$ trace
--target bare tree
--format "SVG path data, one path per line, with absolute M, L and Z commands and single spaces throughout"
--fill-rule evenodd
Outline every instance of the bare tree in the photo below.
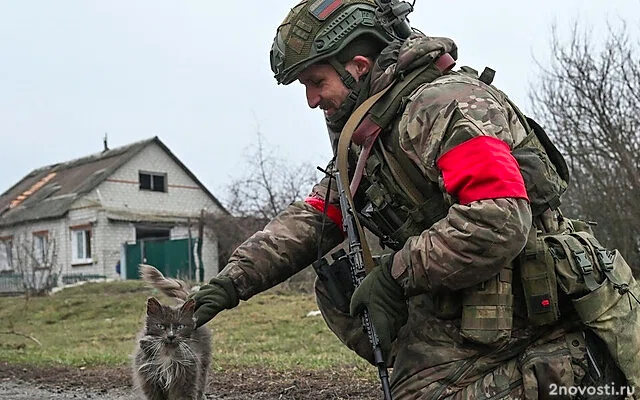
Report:
M 233 215 L 243 217 L 251 217 L 271 219 L 293 202 L 306 196 L 317 179 L 315 167 L 308 163 L 296 165 L 273 155 L 273 151 L 268 149 L 264 144 L 262 135 L 258 131 L 256 145 L 248 152 L 247 161 L 248 168 L 245 176 L 231 183 L 228 188 L 228 194 L 227 208 Z
M 258 130 L 256 145 L 247 152 L 247 167 L 245 176 L 232 182 L 227 188 L 228 196 L 225 206 L 231 215 L 209 214 L 204 216 L 204 224 L 212 228 L 207 232 L 214 232 L 218 241 L 219 263 L 220 268 L 224 267 L 235 248 L 257 231 L 263 228 L 269 221 L 286 208 L 289 204 L 306 196 L 317 179 L 316 170 L 311 164 L 302 164 L 296 165 L 277 157 L 265 145 L 262 136 Z
M 61 265 L 58 265 L 57 260 L 58 253 L 56 245 L 55 236 L 49 231 L 47 234 L 35 235 L 28 233 L 22 233 L 16 236 L 13 241 L 14 249 L 15 268 L 18 274 L 22 275 L 23 286 L 27 297 L 44 295 L 57 285 L 57 279 L 61 271 Z
M 536 117 L 545 127 L 562 153 L 566 156 L 573 179 L 564 200 L 565 208 L 571 215 L 598 222 L 596 230 L 601 238 L 610 247 L 617 247 L 636 267 L 640 261 L 639 243 L 640 237 L 640 208 L 638 204 L 640 197 L 640 56 L 637 43 L 630 40 L 626 26 L 619 30 L 609 29 L 605 43 L 601 48 L 597 48 L 588 30 L 581 30 L 576 22 L 573 29 L 571 39 L 566 43 L 560 43 L 555 26 L 552 32 L 551 52 L 552 60 L 550 67 L 542 69 L 538 85 L 529 90 Z

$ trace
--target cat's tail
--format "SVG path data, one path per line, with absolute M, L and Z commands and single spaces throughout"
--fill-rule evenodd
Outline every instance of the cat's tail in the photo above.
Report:
M 140 264 L 139 267 L 140 276 L 141 278 L 166 295 L 170 297 L 186 300 L 190 293 L 186 283 L 177 279 L 165 277 L 158 269 L 150 265 Z

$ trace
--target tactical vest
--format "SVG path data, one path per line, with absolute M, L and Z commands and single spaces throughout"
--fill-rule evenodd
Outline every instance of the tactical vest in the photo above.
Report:
M 381 244 L 398 251 L 411 236 L 416 236 L 446 215 L 447 209 L 443 195 L 437 183 L 427 180 L 417 166 L 402 153 L 399 144 L 399 133 L 394 123 L 404 108 L 407 98 L 420 86 L 432 82 L 444 74 L 432 65 L 426 65 L 413 71 L 407 75 L 384 95 L 372 108 L 369 114 L 378 126 L 389 127 L 376 142 L 365 166 L 366 175 L 357 197 L 358 202 L 368 202 L 361 210 L 361 222 L 381 239 Z
M 413 71 L 386 93 L 368 113 L 377 125 L 390 128 L 380 136 L 366 162 L 366 178 L 361 188 L 360 201 L 366 203 L 361 209 L 362 223 L 381 238 L 382 244 L 398 251 L 410 237 L 418 235 L 444 217 L 452 202 L 438 183 L 428 180 L 415 163 L 407 157 L 400 147 L 398 127 L 393 122 L 399 117 L 410 94 L 423 85 L 432 82 L 444 74 L 429 65 Z M 487 89 L 500 103 L 508 101 L 529 134 L 512 152 L 519 164 L 531 203 L 533 215 L 537 216 L 549 208 L 556 209 L 560 203 L 560 197 L 566 189 L 569 177 L 566 162 L 537 123 L 523 115 L 515 105 L 502 93 L 490 85 L 491 73 L 484 72 L 479 79 L 475 70 L 463 66 L 460 72 L 446 72 L 445 74 L 465 74 L 484 81 Z
M 542 232 L 533 227 L 524 250 L 512 265 L 508 265 L 494 278 L 459 295 L 450 293 L 433 299 L 443 318 L 461 317 L 461 336 L 486 345 L 510 338 L 513 314 L 512 267 L 516 267 L 525 300 L 527 316 L 532 324 L 543 325 L 554 323 L 560 318 L 558 288 L 568 297 L 584 324 L 603 341 L 615 362 L 633 387 L 640 389 L 640 364 L 637 359 L 640 354 L 640 286 L 635 280 L 629 267 L 620 254 L 604 249 L 586 226 L 579 221 L 565 219 L 559 232 Z M 400 148 L 398 129 L 395 122 L 404 108 L 406 98 L 420 87 L 441 77 L 444 73 L 428 66 L 413 71 L 387 92 L 369 112 L 378 126 L 389 127 L 377 140 L 366 162 L 366 175 L 357 195 L 362 223 L 381 238 L 381 244 L 398 251 L 410 237 L 419 235 L 445 216 L 453 201 L 437 183 L 429 180 Z M 556 210 L 569 182 L 569 173 L 565 160 L 540 126 L 521 112 L 503 93 L 490 84 L 494 73 L 487 69 L 479 78 L 476 71 L 462 66 L 461 71 L 444 74 L 466 74 L 482 81 L 488 91 L 499 103 L 508 102 L 529 134 L 511 151 L 519 165 L 529 198 L 534 220 L 548 209 Z M 638 302 L 633 308 L 632 298 Z

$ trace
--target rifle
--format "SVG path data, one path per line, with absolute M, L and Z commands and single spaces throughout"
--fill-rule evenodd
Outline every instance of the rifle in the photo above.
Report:
M 343 183 L 340 178 L 340 172 L 335 172 L 336 177 L 337 189 L 339 196 L 340 207 L 342 212 L 344 229 L 347 235 L 348 247 L 347 257 L 349 264 L 354 289 L 359 286 L 366 276 L 362 244 L 360 240 L 359 232 L 356 226 L 354 212 L 347 197 Z M 380 340 L 371 321 L 368 310 L 364 309 L 361 313 L 362 324 L 373 350 L 374 362 L 378 369 L 378 373 L 380 378 L 385 400 L 392 400 L 388 373 L 380 345 Z
M 326 193 L 324 213 L 326 216 L 332 177 L 335 177 L 343 222 L 343 227 L 348 239 L 348 253 L 341 251 L 332 254 L 334 263 L 330 266 L 322 256 L 322 240 L 324 229 L 324 219 L 322 226 L 318 248 L 318 260 L 312 264 L 320 280 L 324 282 L 333 304 L 340 310 L 348 312 L 350 300 L 354 290 L 359 286 L 366 276 L 366 270 L 365 265 L 372 268 L 372 261 L 370 252 L 366 245 L 363 247 L 360 236 L 362 229 L 355 215 L 355 211 L 352 207 L 351 192 L 347 193 L 348 184 L 348 177 L 341 178 L 340 172 L 347 173 L 347 151 L 353 131 L 366 112 L 390 87 L 369 98 L 354 111 L 345 125 L 339 139 L 337 159 L 338 171 L 334 176 L 318 167 L 318 169 L 328 175 L 329 181 Z M 413 32 L 406 17 L 413 9 L 413 5 L 401 0 L 375 0 L 378 9 L 375 13 L 385 28 L 390 30 L 402 39 L 406 39 Z M 371 321 L 368 310 L 364 309 L 361 313 L 362 324 L 373 350 L 374 363 L 377 367 L 385 400 L 392 400 L 388 373 L 380 345 L 380 340 Z M 345 276 L 348 269 L 351 280 L 351 286 L 346 281 Z
M 335 176 L 318 167 L 320 171 L 324 172 L 329 178 L 329 184 L 327 190 L 327 196 L 328 200 L 332 178 L 336 180 L 343 220 L 343 228 L 347 235 L 348 245 L 348 253 L 341 249 L 331 254 L 334 263 L 330 264 L 322 257 L 320 241 L 318 249 L 318 260 L 312 264 L 319 278 L 326 286 L 330 300 L 334 306 L 345 313 L 349 313 L 349 307 L 352 294 L 366 276 L 365 265 L 363 255 L 363 248 L 355 221 L 355 216 L 346 193 L 343 183 L 340 179 L 340 173 L 336 171 Z M 363 328 L 373 349 L 374 362 L 377 367 L 385 400 L 392 400 L 388 373 L 382 352 L 379 339 L 371 322 L 368 311 L 364 309 L 361 314 Z M 325 215 L 328 201 L 325 201 Z

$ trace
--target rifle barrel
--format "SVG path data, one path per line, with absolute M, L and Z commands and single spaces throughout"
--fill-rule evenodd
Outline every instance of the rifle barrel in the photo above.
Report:
M 364 260 L 363 259 L 361 242 L 355 224 L 355 211 L 352 209 L 343 184 L 340 178 L 340 173 L 336 172 L 336 180 L 343 220 L 343 225 L 346 232 L 349 244 L 349 251 L 347 255 L 350 262 L 351 277 L 355 288 L 360 285 L 365 276 Z M 385 400 L 392 400 L 388 372 L 382 351 L 380 345 L 380 340 L 371 321 L 368 310 L 364 309 L 360 315 L 363 327 L 367 335 L 369 341 L 373 349 L 374 361 L 377 367 Z

